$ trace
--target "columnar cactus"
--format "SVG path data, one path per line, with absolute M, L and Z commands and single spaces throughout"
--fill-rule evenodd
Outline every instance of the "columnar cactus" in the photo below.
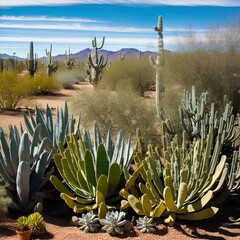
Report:
M 69 48 L 68 55 L 66 50 L 65 55 L 65 63 L 68 69 L 69 67 L 70 71 L 75 65 L 74 61 L 74 57 L 71 56 L 70 51 L 70 46 Z
M 37 55 L 35 52 L 35 58 L 34 56 L 34 52 L 33 43 L 31 40 L 30 45 L 30 51 L 27 57 L 26 64 L 27 68 L 29 72 L 30 76 L 34 76 L 35 73 L 37 69 L 38 59 L 37 60 Z
M 90 74 L 90 81 L 95 87 L 101 78 L 102 70 L 107 64 L 108 60 L 108 56 L 105 62 L 104 64 L 104 57 L 102 54 L 99 58 L 98 54 L 98 50 L 101 49 L 102 49 L 103 45 L 104 45 L 105 37 L 103 37 L 102 43 L 99 47 L 97 46 L 96 37 L 93 38 L 92 43 L 93 48 L 91 53 L 92 54 L 88 56 L 88 64 L 90 68 L 90 72 L 88 69 L 88 71 Z
M 0 73 L 3 72 L 4 68 L 4 59 L 3 61 L 2 56 L 0 53 Z
M 158 26 L 157 26 L 154 28 L 155 30 L 158 34 L 158 41 L 157 58 L 155 62 L 152 57 L 149 58 L 150 63 L 156 71 L 156 102 L 157 112 L 158 116 L 162 119 L 165 119 L 163 105 L 164 93 L 165 89 L 164 82 L 163 70 L 164 62 L 164 54 L 163 37 L 162 30 L 163 32 L 162 21 L 162 16 L 159 16 L 158 21 Z
M 47 71 L 47 75 L 49 76 L 53 75 L 51 74 L 56 71 L 58 66 L 58 64 L 54 59 L 52 55 L 52 44 L 50 45 L 50 49 L 48 52 L 46 48 L 46 52 L 47 60 L 46 58 Z

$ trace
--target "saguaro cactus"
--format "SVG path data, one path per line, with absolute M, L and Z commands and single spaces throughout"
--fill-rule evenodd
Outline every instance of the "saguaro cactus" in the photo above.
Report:
M 46 48 L 46 52 L 47 60 L 46 58 L 47 70 L 47 74 L 48 76 L 52 75 L 52 73 L 56 71 L 58 66 L 57 62 L 54 59 L 52 55 L 52 44 L 50 45 L 50 49 L 48 52 Z
M 34 50 L 33 43 L 31 40 L 30 45 L 30 51 L 28 55 L 27 56 L 26 65 L 29 72 L 30 76 L 34 76 L 35 73 L 37 69 L 38 59 L 37 60 L 37 55 L 35 52 L 35 59 L 34 56 Z
M 105 41 L 105 37 L 104 36 L 101 44 L 98 48 L 96 38 L 95 36 L 93 40 L 92 39 L 92 44 L 93 48 L 91 53 L 92 54 L 88 56 L 88 64 L 90 67 L 90 72 L 89 70 L 90 76 L 90 82 L 95 86 L 101 78 L 102 69 L 106 66 L 108 61 L 108 56 L 104 64 L 104 57 L 102 54 L 99 58 L 98 55 L 98 51 L 100 48 L 101 50 L 103 46 Z
M 3 72 L 4 68 L 4 60 L 2 59 L 2 55 L 0 53 L 0 72 Z
M 74 57 L 72 57 L 70 52 L 70 48 L 69 46 L 69 50 L 67 55 L 67 51 L 65 51 L 65 63 L 67 67 L 71 70 L 75 65 L 74 61 Z
M 163 102 L 165 88 L 164 85 L 163 69 L 164 61 L 163 41 L 162 26 L 162 16 L 159 16 L 158 21 L 158 26 L 157 26 L 154 28 L 155 30 L 158 34 L 158 41 L 157 58 L 155 62 L 151 56 L 150 55 L 149 61 L 150 59 L 150 63 L 156 71 L 156 102 L 157 112 L 159 116 L 161 119 L 165 119 L 164 115 Z

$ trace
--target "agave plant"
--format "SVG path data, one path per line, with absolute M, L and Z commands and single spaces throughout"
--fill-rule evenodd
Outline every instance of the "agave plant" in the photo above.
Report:
M 124 219 L 125 217 L 125 213 L 123 212 L 113 211 L 109 211 L 108 213 L 107 211 L 106 217 L 105 219 L 101 219 L 99 220 L 101 225 L 103 225 L 102 230 L 106 231 L 108 234 L 113 235 L 120 234 L 118 235 L 123 235 L 125 231 L 124 230 L 124 226 L 127 222 L 128 221 Z
M 96 123 L 95 125 L 94 138 L 94 143 L 93 145 L 88 131 L 85 131 L 84 138 L 78 140 L 76 135 L 73 134 L 66 137 L 67 145 L 66 150 L 62 144 L 59 144 L 59 153 L 54 155 L 54 160 L 58 170 L 64 180 L 62 181 L 54 175 L 49 178 L 57 190 L 61 193 L 60 196 L 74 212 L 79 213 L 98 209 L 98 217 L 105 217 L 107 210 L 115 208 L 121 197 L 119 194 L 120 189 L 124 186 L 125 181 L 123 172 L 127 172 L 130 166 L 131 160 L 132 160 L 133 150 L 130 146 L 130 137 L 126 145 L 124 142 L 122 131 L 119 132 L 114 148 L 112 145 L 110 130 L 107 135 L 106 143 L 104 144 L 101 137 L 100 131 Z
M 29 112 L 29 118 L 26 113 L 23 112 L 23 115 L 26 127 L 32 137 L 34 133 L 34 129 L 38 126 L 36 125 L 41 124 L 40 139 L 48 138 L 48 142 L 47 146 L 49 151 L 54 148 L 56 152 L 57 150 L 57 144 L 61 141 L 64 145 L 66 142 L 65 138 L 67 134 L 74 133 L 77 135 L 79 134 L 80 117 L 79 115 L 78 120 L 75 129 L 75 120 L 72 115 L 70 119 L 67 102 L 65 102 L 65 106 L 63 111 L 62 107 L 61 109 L 57 108 L 56 119 L 54 123 L 53 118 L 53 114 L 51 109 L 47 104 L 46 111 L 46 118 L 44 118 L 43 112 L 36 106 L 35 113 L 36 111 L 36 115 L 35 119 Z
M 85 232 L 96 232 L 97 230 L 100 226 L 100 224 L 98 222 L 99 220 L 93 212 L 94 211 L 90 211 L 85 214 L 83 213 L 81 218 L 79 218 L 78 225 L 81 227 L 79 228 Z
M 20 136 L 16 126 L 10 126 L 9 143 L 7 140 L 2 129 L 0 127 L 0 172 L 6 185 L 7 192 L 12 201 L 10 207 L 15 210 L 22 210 L 26 211 L 31 210 L 38 201 L 43 198 L 43 193 L 40 191 L 47 181 L 54 170 L 52 167 L 47 174 L 46 169 L 48 166 L 52 157 L 52 152 L 45 151 L 46 143 L 47 139 L 46 138 L 41 141 L 39 138 L 41 125 L 38 125 L 34 131 L 31 142 L 28 135 L 25 131 L 20 138 Z
M 137 226 L 137 228 L 141 231 L 139 232 L 146 233 L 144 232 L 148 233 L 156 231 L 155 230 L 156 223 L 153 223 L 153 218 L 150 218 L 146 216 L 142 217 L 140 217 L 136 220 Z

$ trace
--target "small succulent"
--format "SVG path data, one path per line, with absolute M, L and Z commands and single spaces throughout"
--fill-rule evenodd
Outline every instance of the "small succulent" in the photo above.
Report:
M 45 223 L 43 217 L 40 213 L 36 212 L 31 214 L 28 216 L 28 220 L 29 224 L 28 222 L 29 227 L 31 230 L 33 236 L 38 236 L 46 233 L 47 232 L 46 229 Z
M 78 223 L 80 227 L 80 229 L 84 231 L 85 232 L 95 232 L 98 228 L 99 226 L 100 228 L 100 224 L 96 222 L 100 221 L 99 220 L 93 212 L 94 211 L 91 211 L 85 214 L 82 214 L 82 215 L 81 219 L 80 217 Z
M 125 231 L 124 225 L 127 223 L 127 220 L 123 219 L 125 218 L 125 214 L 124 212 L 112 211 L 111 212 L 107 212 L 106 217 L 105 219 L 100 219 L 100 222 L 102 226 L 103 224 L 102 230 L 106 231 L 108 234 L 113 235 L 114 235 L 118 234 L 123 235 Z
M 153 219 L 154 218 L 150 218 L 146 216 L 142 217 L 140 217 L 136 220 L 137 224 L 137 228 L 143 233 L 148 232 L 146 233 L 154 232 L 155 230 L 156 223 L 152 223 Z
M 17 230 L 22 231 L 30 230 L 29 229 L 29 221 L 28 217 L 24 216 L 20 216 L 22 217 L 19 217 L 16 221 Z

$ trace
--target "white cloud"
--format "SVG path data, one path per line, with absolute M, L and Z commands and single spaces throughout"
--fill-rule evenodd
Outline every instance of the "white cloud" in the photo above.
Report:
M 63 22 L 84 22 L 88 23 L 97 22 L 103 22 L 101 21 L 91 19 L 79 18 L 74 18 L 56 17 L 38 16 L 10 16 L 2 15 L 4 16 L 0 16 L 0 20 L 11 21 L 46 21 Z
M 225 7 L 232 6 L 240 6 L 240 0 L 186 0 L 182 1 L 176 0 L 150 0 L 146 1 L 140 0 L 127 0 L 129 1 L 123 0 L 56 0 L 40 0 L 36 1 L 32 0 L 1 0 L 0 3 L 0 7 L 15 6 L 19 6 L 40 5 L 59 5 L 80 4 L 107 4 L 136 5 L 162 5 L 183 6 L 227 6 Z
M 86 31 L 93 31 L 112 32 L 124 32 L 128 33 L 135 32 L 153 32 L 153 30 L 151 29 L 146 28 L 126 27 L 119 27 L 113 26 L 115 27 L 101 26 L 97 26 L 77 24 L 27 24 L 7 23 L 0 23 L 0 28 L 6 28 L 11 29 L 9 28 L 22 29 L 43 29 L 62 30 L 74 30 L 79 31 L 77 30 Z
M 69 38 L 63 37 L 58 37 L 54 38 L 50 37 L 30 37 L 32 36 L 26 37 L 4 37 L 0 36 L 0 42 L 29 42 L 31 41 L 44 43 L 42 42 L 51 43 L 73 43 L 86 44 L 91 44 L 92 38 L 84 37 L 73 37 Z M 105 42 L 105 44 L 119 44 L 123 43 L 124 44 L 128 43 L 132 44 L 133 43 L 137 45 L 147 44 L 148 43 L 154 40 L 156 41 L 156 39 L 146 38 L 107 38 Z
M 80 44 L 87 44 L 91 45 L 92 38 L 86 37 L 73 37 L 69 38 L 63 37 L 55 37 L 57 38 L 49 37 L 20 37 L 22 36 L 14 37 L 4 37 L 0 36 L 0 42 L 28 42 L 32 41 L 38 43 L 53 43 Z M 140 46 L 144 45 L 149 46 L 153 46 L 157 45 L 157 39 L 155 38 L 132 38 L 126 37 L 112 38 L 110 37 L 105 40 L 105 46 L 110 45 L 119 45 L 123 46 L 133 45 Z M 180 39 L 180 41 L 185 39 L 184 37 L 172 36 L 167 36 L 165 37 L 164 38 L 164 44 L 176 44 Z

